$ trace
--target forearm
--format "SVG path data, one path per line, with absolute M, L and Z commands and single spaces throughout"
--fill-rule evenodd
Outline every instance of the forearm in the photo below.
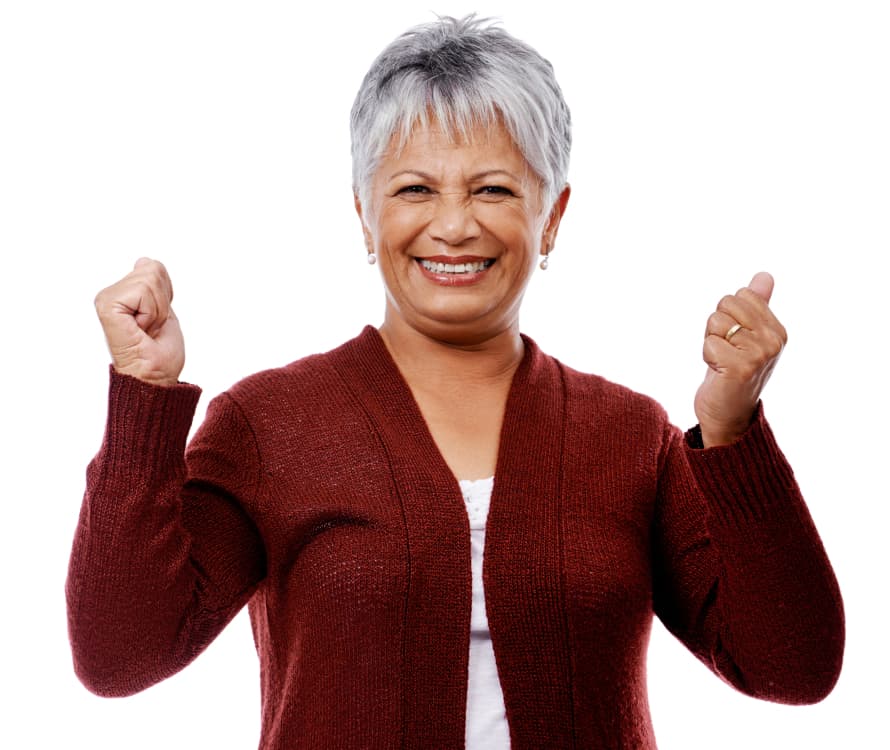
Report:
M 200 390 L 182 385 L 169 388 L 149 386 L 131 378 L 112 375 L 108 423 L 102 447 L 87 471 L 87 485 L 71 555 L 66 589 L 72 650 L 77 674 L 89 689 L 106 696 L 134 693 L 178 671 L 201 651 L 242 604 L 231 593 L 241 587 L 247 596 L 248 580 L 256 576 L 250 571 L 238 571 L 244 581 L 226 581 L 224 587 L 211 578 L 213 565 L 195 557 L 195 550 L 212 557 L 216 540 L 195 539 L 185 524 L 183 487 L 187 479 L 185 443 Z
M 788 703 L 810 703 L 821 699 L 831 690 L 839 673 L 843 654 L 844 624 L 842 601 L 830 563 L 790 470 L 760 412 L 746 434 L 733 445 L 705 450 L 684 449 L 684 459 L 705 502 L 697 510 L 693 495 L 674 503 L 665 533 L 673 555 L 670 565 L 688 590 L 682 607 L 668 616 L 676 630 L 708 664 L 740 689 L 755 696 Z M 696 543 L 689 515 L 697 511 L 704 515 L 704 534 Z

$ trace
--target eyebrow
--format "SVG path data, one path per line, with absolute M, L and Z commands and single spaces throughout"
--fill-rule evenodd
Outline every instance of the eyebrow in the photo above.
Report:
M 503 175 L 521 183 L 521 179 L 509 171 L 500 169 L 493 169 L 471 174 L 470 180 L 476 180 L 497 175 Z M 434 175 L 415 169 L 405 169 L 394 173 L 388 177 L 388 182 L 404 175 L 413 175 L 430 182 L 435 181 Z

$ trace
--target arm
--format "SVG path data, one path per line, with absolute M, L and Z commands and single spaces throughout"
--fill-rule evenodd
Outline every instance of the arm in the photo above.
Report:
M 198 655 L 245 604 L 264 574 L 264 552 L 258 533 L 239 502 L 256 494 L 261 470 L 253 436 L 236 404 L 225 395 L 213 401 L 186 457 L 184 447 L 200 390 L 189 385 L 158 386 L 112 371 L 108 420 L 102 447 L 88 468 L 87 485 L 72 551 L 66 588 L 70 637 L 76 673 L 89 689 L 104 696 L 133 694 L 177 672 Z
M 748 430 L 733 444 L 702 450 L 689 446 L 695 437 L 670 429 L 660 480 L 653 537 L 654 609 L 667 628 L 713 671 L 740 690 L 755 697 L 786 703 L 813 703 L 828 695 L 840 673 L 844 643 L 844 619 L 842 602 L 834 574 L 791 471 L 777 445 L 760 408 Z

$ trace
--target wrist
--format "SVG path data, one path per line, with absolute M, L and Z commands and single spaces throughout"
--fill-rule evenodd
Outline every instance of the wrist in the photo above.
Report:
M 709 448 L 732 444 L 738 440 L 746 433 L 753 421 L 757 412 L 756 407 L 747 418 L 729 423 L 716 423 L 705 419 L 700 421 L 698 428 L 703 448 Z
M 112 364 L 114 371 L 118 374 L 128 376 L 150 385 L 166 387 L 171 387 L 179 384 L 179 379 L 162 373 L 155 373 L 135 371 L 131 368 L 117 366 Z
M 736 441 L 744 434 L 745 430 L 736 431 L 718 430 L 713 430 L 700 426 L 701 444 L 704 449 L 728 445 Z

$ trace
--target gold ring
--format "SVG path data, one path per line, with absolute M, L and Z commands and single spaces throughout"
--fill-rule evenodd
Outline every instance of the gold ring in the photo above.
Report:
M 741 323 L 736 323 L 730 328 L 724 336 L 725 340 L 729 342 L 733 335 L 735 335 L 742 327 Z

